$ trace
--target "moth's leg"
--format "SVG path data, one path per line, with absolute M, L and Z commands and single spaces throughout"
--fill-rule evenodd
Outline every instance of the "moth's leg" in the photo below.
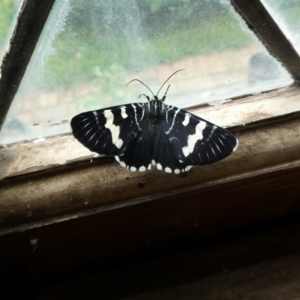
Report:
M 163 103 L 165 99 L 168 91 L 170 87 L 170 84 L 167 88 L 165 93 L 162 99 L 161 100 Z
M 138 97 L 140 98 L 142 96 L 146 97 L 147 100 L 150 101 L 150 97 L 148 95 L 142 94 Z

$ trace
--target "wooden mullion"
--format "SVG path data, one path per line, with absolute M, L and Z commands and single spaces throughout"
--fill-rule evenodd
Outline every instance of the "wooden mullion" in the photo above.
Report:
M 4 122 L 5 118 L 20 84 L 38 40 L 55 0 L 32 0 L 28 1 L 24 1 L 20 14 L 17 20 L 16 26 L 11 40 L 9 49 L 5 56 L 1 67 L 0 90 L 0 130 Z
M 232 4 L 245 21 L 250 29 L 253 31 L 262 42 L 271 54 L 281 62 L 297 83 L 300 81 L 300 57 L 292 44 L 281 30 L 275 21 L 262 3 L 258 0 L 247 1 L 243 0 L 231 0 Z

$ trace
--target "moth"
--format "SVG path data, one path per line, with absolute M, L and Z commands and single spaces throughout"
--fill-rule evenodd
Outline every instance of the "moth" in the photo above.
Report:
M 159 99 L 158 94 L 169 79 L 180 70 L 178 70 L 166 80 L 155 96 L 148 86 L 138 79 L 131 80 L 127 85 L 133 81 L 137 81 L 144 85 L 151 93 L 153 98 L 141 93 L 147 99 L 147 103 L 134 103 L 106 108 L 82 113 L 72 118 L 71 123 L 74 137 L 90 150 L 97 153 L 115 157 L 117 162 L 131 171 L 138 171 L 143 172 L 150 169 L 155 164 L 157 169 L 170 173 L 180 174 L 188 171 L 195 165 L 211 164 L 225 158 L 238 148 L 238 139 L 228 131 L 182 109 L 164 103 L 170 86 L 168 86 L 163 97 Z

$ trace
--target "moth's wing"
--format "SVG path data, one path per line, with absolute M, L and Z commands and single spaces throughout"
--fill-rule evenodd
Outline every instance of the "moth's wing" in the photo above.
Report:
M 192 114 L 178 108 L 166 105 L 166 115 L 163 124 L 164 129 L 172 145 L 175 156 L 178 160 L 180 162 L 187 165 L 201 165 L 213 163 L 226 157 L 236 150 L 238 146 L 238 139 L 228 131 Z
M 143 172 L 151 169 L 152 152 L 153 138 L 154 137 L 153 130 L 150 124 L 149 120 L 148 120 L 142 124 L 141 130 L 136 131 L 135 136 L 127 146 L 123 148 L 115 158 L 119 162 L 121 166 L 125 167 L 132 171 L 138 171 Z
M 99 110 L 91 111 L 82 113 L 74 117 L 71 121 L 71 125 L 74 137 L 90 150 L 100 154 L 111 155 L 117 155 L 124 152 L 124 151 L 136 137 L 146 122 L 144 103 L 134 103 L 126 105 L 116 106 Z
M 177 156 L 175 154 L 174 148 L 171 142 L 169 137 L 166 133 L 164 128 L 162 124 L 161 125 L 155 136 L 155 140 L 153 146 L 153 159 L 152 163 L 155 164 L 158 170 L 162 170 L 168 173 L 172 173 L 179 174 L 190 170 L 192 166 L 190 166 L 185 163 L 180 163 Z

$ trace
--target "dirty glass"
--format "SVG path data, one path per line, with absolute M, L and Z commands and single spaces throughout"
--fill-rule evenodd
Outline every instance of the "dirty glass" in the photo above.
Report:
M 0 61 L 2 62 L 3 57 L 8 48 L 9 42 L 10 39 L 14 28 L 16 19 L 19 11 L 22 4 L 23 0 L 1 0 L 0 5 Z
M 300 0 L 262 0 L 263 3 L 275 20 L 281 29 L 288 38 L 293 44 L 293 45 L 300 55 L 300 18 L 299 20 L 300 12 Z
M 184 108 L 207 103 L 218 104 L 229 101 L 233 97 L 250 93 L 255 93 L 283 86 L 292 82 L 291 78 L 278 62 L 271 57 L 230 5 L 230 1 L 166 0 L 88 0 L 56 0 L 14 101 L 3 129 L 0 142 L 6 143 L 22 139 L 36 139 L 40 141 L 51 135 L 70 132 L 70 119 L 79 112 L 132 102 L 145 101 L 143 97 L 139 99 L 141 93 L 150 93 L 140 82 L 134 82 L 125 87 L 126 83 L 135 78 L 142 81 L 156 94 L 163 82 L 176 70 L 184 69 L 169 80 L 170 87 L 166 103 Z

